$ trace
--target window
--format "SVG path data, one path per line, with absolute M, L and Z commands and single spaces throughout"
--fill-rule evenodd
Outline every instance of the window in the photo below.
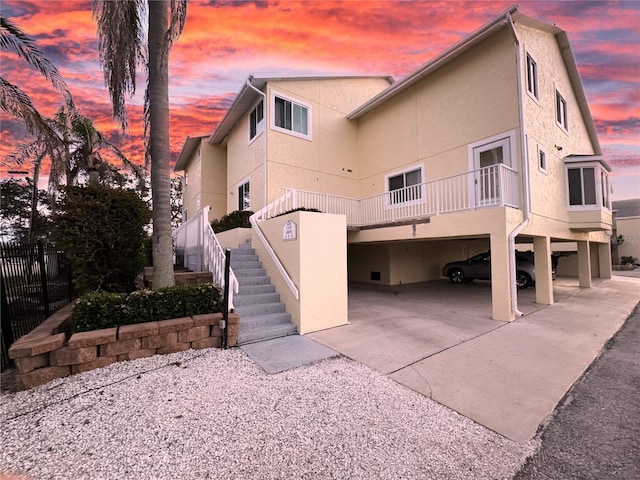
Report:
M 567 105 L 565 99 L 561 96 L 559 92 L 556 91 L 556 121 L 563 129 L 568 130 Z
M 546 172 L 547 167 L 546 156 L 545 152 L 541 150 L 539 150 L 538 155 L 538 159 L 539 163 L 538 165 L 540 170 L 544 172 Z
M 309 108 L 300 104 L 290 101 L 280 97 L 276 96 L 274 100 L 274 125 L 281 129 L 296 133 L 305 137 L 309 136 Z
M 607 173 L 603 171 L 600 171 L 601 182 L 602 196 L 602 206 L 608 209 L 610 205 L 609 200 L 609 193 L 610 189 L 608 177 Z
M 597 204 L 596 198 L 595 167 L 573 167 L 568 169 L 569 197 L 569 204 L 572 206 L 584 206 Z
M 250 115 L 249 124 L 249 139 L 250 141 L 260 134 L 264 131 L 264 103 L 262 99 L 257 106 L 253 109 Z
M 411 202 L 416 202 L 422 199 L 422 167 L 397 174 L 392 175 L 387 177 L 387 190 L 389 193 L 389 204 L 393 205 L 404 204 Z
M 238 210 L 242 211 L 250 209 L 250 183 L 251 182 L 247 181 L 238 186 Z
M 609 168 L 603 160 L 601 156 L 578 155 L 565 158 L 567 175 L 568 193 L 568 200 L 570 209 L 586 209 L 611 208 L 609 195 L 610 193 L 610 185 L 608 175 Z
M 537 99 L 538 97 L 538 85 L 537 64 L 528 53 L 527 56 L 527 91 Z

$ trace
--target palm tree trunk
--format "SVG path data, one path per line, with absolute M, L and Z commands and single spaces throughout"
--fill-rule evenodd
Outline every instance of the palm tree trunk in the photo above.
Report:
M 172 233 L 171 228 L 170 179 L 169 120 L 168 77 L 168 57 L 168 51 L 163 48 L 168 25 L 168 9 L 169 5 L 167 0 L 160 1 L 148 0 L 149 30 L 148 36 L 149 46 L 149 133 L 151 168 L 153 239 L 153 264 L 154 268 L 153 287 L 156 288 L 174 285 Z

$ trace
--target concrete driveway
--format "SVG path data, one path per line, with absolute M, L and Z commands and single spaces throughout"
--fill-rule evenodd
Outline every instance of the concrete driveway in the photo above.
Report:
M 616 277 L 605 281 L 596 280 L 592 289 L 580 289 L 574 278 L 559 278 L 554 283 L 555 305 L 536 305 L 534 289 L 519 290 L 519 307 L 526 315 L 512 323 L 491 320 L 491 289 L 486 281 L 453 286 L 446 280 L 381 289 L 365 285 L 352 285 L 349 295 L 349 325 L 309 334 L 310 338 L 370 367 L 515 441 L 524 441 L 534 436 L 538 427 L 553 410 L 558 402 L 624 322 L 640 299 L 640 280 L 636 278 Z

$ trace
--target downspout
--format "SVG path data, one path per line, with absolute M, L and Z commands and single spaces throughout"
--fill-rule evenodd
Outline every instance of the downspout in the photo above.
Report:
M 246 85 L 263 97 L 263 107 L 264 111 L 263 120 L 265 122 L 264 131 L 264 206 L 266 207 L 268 204 L 268 186 L 267 163 L 268 156 L 267 153 L 268 146 L 267 137 L 267 101 L 266 94 L 252 85 L 253 74 L 252 76 L 251 74 L 247 80 Z
M 521 145 L 522 171 L 523 203 L 523 210 L 524 216 L 523 221 L 508 235 L 509 257 L 510 272 L 511 280 L 510 284 L 511 294 L 511 305 L 516 318 L 522 317 L 523 313 L 518 308 L 516 275 L 518 271 L 516 267 L 517 263 L 515 251 L 515 239 L 524 229 L 529 223 L 530 219 L 530 193 L 529 164 L 527 142 L 525 130 L 525 125 L 524 98 L 522 84 L 522 79 L 520 43 L 510 11 L 507 16 L 516 46 L 517 84 L 519 102 Z

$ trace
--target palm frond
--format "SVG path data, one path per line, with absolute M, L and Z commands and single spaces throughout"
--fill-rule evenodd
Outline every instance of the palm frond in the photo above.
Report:
M 93 0 L 93 14 L 98 26 L 98 46 L 100 62 L 104 72 L 105 84 L 109 91 L 113 106 L 113 118 L 120 120 L 123 133 L 127 127 L 126 95 L 132 96 L 135 92 L 136 86 L 136 70 L 139 65 L 146 65 L 145 42 L 145 28 L 142 20 L 145 16 L 146 4 L 145 0 Z
M 10 115 L 21 120 L 29 132 L 39 138 L 47 139 L 55 143 L 58 138 L 56 134 L 45 119 L 41 115 L 32 103 L 30 98 L 25 92 L 15 85 L 0 77 L 0 108 Z
M 46 57 L 44 53 L 36 44 L 34 40 L 27 35 L 16 25 L 9 19 L 4 17 L 0 17 L 0 49 L 12 52 L 16 54 L 30 65 L 38 69 L 43 76 L 50 82 L 54 88 L 62 93 L 67 104 L 73 105 L 73 100 L 66 84 L 54 64 Z
M 187 0 L 171 0 L 170 5 L 170 25 L 165 37 L 162 55 L 162 62 L 168 62 L 169 53 L 174 43 L 180 36 L 184 28 L 187 12 Z

